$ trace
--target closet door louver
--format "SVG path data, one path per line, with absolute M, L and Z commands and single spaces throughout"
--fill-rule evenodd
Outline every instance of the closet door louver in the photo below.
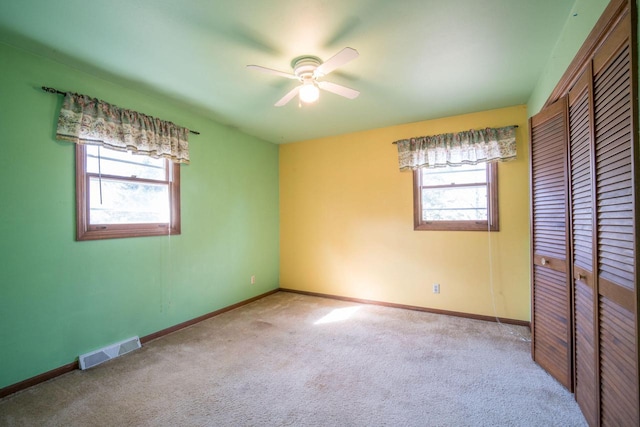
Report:
M 591 104 L 591 71 L 590 66 L 569 93 L 569 149 L 571 232 L 573 272 L 574 362 L 574 387 L 575 397 L 590 425 L 596 425 L 598 418 L 598 394 L 596 352 L 596 334 L 594 276 L 594 228 L 593 201 L 594 197 L 592 181 L 593 169 L 593 122 Z
M 564 98 L 530 119 L 531 143 L 531 163 L 532 253 L 533 257 L 532 280 L 532 356 L 535 361 L 567 388 L 572 388 L 572 381 L 570 308 L 570 286 L 568 270 L 567 217 L 567 172 L 566 168 L 567 114 L 566 98 Z
M 639 406 L 637 290 L 636 263 L 634 168 L 634 135 L 632 97 L 632 55 L 630 43 L 631 19 L 628 15 L 594 56 L 594 93 L 596 193 L 598 294 L 601 421 L 603 425 L 639 425 Z

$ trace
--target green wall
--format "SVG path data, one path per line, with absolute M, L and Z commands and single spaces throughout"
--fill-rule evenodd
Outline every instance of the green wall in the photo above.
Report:
M 55 62 L 0 44 L 0 195 L 0 388 L 72 362 L 81 354 L 135 335 L 143 336 L 277 288 L 279 279 L 278 147 L 219 124 L 170 102 L 113 84 Z M 43 85 L 87 94 L 197 130 L 202 135 L 190 137 L 191 165 L 181 167 L 182 234 L 178 236 L 153 237 L 75 242 L 75 211 L 74 144 L 55 141 L 55 125 L 62 97 L 46 93 L 39 89 Z M 256 275 L 256 284 L 250 285 L 250 275 Z
M 528 115 L 533 116 L 539 112 L 591 31 L 608 4 L 610 0 L 576 0 L 571 12 L 568 17 L 560 36 L 554 48 L 550 54 L 547 63 L 527 104 Z

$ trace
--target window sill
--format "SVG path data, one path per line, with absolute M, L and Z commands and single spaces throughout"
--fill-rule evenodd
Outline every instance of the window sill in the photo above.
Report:
M 156 224 L 158 225 L 141 227 L 129 226 L 92 226 L 88 229 L 78 230 L 76 240 L 80 241 L 97 240 L 118 238 L 157 236 L 180 235 L 180 228 L 170 228 L 165 224 Z
M 431 231 L 435 230 L 446 231 L 499 231 L 499 226 L 496 224 L 489 225 L 487 221 L 434 221 L 430 222 L 424 222 L 414 225 L 414 231 Z

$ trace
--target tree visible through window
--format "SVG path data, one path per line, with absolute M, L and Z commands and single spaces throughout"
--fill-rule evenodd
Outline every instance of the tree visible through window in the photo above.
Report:
M 151 157 L 107 149 L 103 147 L 78 144 L 76 150 L 77 240 L 88 240 L 123 237 L 131 237 L 176 234 L 180 233 L 179 166 L 165 159 L 156 159 Z
M 442 168 L 421 168 L 414 171 L 414 229 L 419 230 L 485 230 L 498 231 L 497 165 L 493 163 L 481 163 L 477 165 L 450 166 Z

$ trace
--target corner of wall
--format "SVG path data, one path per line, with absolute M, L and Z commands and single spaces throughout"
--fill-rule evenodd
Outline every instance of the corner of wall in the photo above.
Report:
M 527 112 L 529 117 L 535 115 L 542 107 L 584 42 L 608 4 L 610 0 L 576 0 L 559 37 L 540 76 L 540 77 L 527 102 Z

